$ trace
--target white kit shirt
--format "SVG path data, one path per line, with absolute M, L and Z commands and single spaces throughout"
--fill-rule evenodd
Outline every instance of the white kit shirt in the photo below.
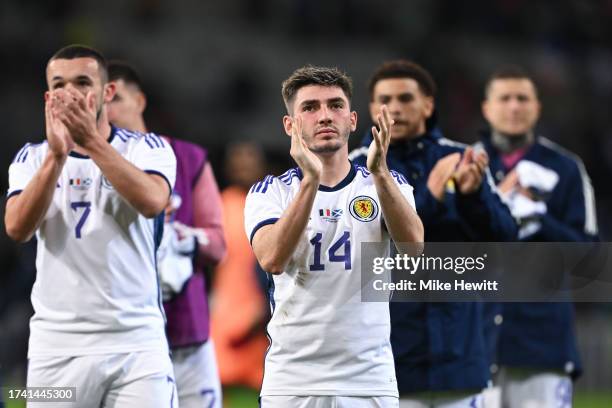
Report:
M 261 395 L 293 395 L 398 396 L 393 357 L 390 342 L 390 324 L 389 305 L 385 302 L 362 302 L 360 290 L 361 280 L 361 242 L 391 242 L 384 226 L 380 203 L 372 177 L 366 168 L 352 164 L 350 174 L 334 188 L 320 186 L 315 198 L 307 228 L 283 274 L 271 276 L 270 298 L 273 315 L 267 327 L 271 343 L 265 359 L 265 369 Z M 297 167 L 278 177 L 269 176 L 252 187 L 247 197 L 245 209 L 245 228 L 250 240 L 259 228 L 277 221 L 299 191 L 302 174 Z M 399 173 L 391 172 L 402 193 L 414 208 L 412 188 Z M 389 245 L 385 245 L 378 256 L 389 256 Z
M 117 192 L 91 158 L 72 152 L 68 157 L 58 180 L 52 202 L 37 232 L 37 274 L 31 297 L 35 312 L 30 323 L 30 339 L 28 356 L 69 356 L 150 350 L 167 350 L 168 346 L 164 330 L 164 317 L 161 301 L 155 261 L 155 250 L 163 229 L 163 218 L 148 219 L 141 215 Z M 125 159 L 146 172 L 161 175 L 173 187 L 176 174 L 176 160 L 170 145 L 153 133 L 141 134 L 113 127 L 109 142 Z M 9 169 L 9 197 L 19 193 L 25 188 L 43 162 L 48 150 L 47 142 L 39 144 L 28 144 L 19 151 Z

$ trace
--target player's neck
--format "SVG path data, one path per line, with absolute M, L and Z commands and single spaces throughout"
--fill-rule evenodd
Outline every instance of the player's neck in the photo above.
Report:
M 128 128 L 131 130 L 136 131 L 142 133 L 147 133 L 147 129 L 143 117 L 138 117 L 140 118 L 135 119 L 134 123 Z
M 338 184 L 346 177 L 350 170 L 351 165 L 348 159 L 348 151 L 344 154 L 338 153 L 331 155 L 318 155 L 318 156 L 322 163 L 323 167 L 320 182 L 321 185 L 332 187 Z
M 524 134 L 516 135 L 508 135 L 498 131 L 492 129 L 491 136 L 491 141 L 495 148 L 503 153 L 511 153 L 518 150 L 526 147 L 532 144 L 535 138 L 532 130 Z

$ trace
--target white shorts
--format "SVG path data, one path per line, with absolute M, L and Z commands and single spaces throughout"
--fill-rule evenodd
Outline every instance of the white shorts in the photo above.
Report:
M 94 407 L 133 408 L 145 407 L 160 408 L 178 408 L 178 401 L 171 361 L 167 353 L 158 351 L 144 351 L 119 354 L 108 354 L 68 357 L 33 357 L 28 360 L 27 387 L 76 387 L 76 402 L 28 402 L 26 407 L 53 408 L 87 408 Z
M 262 396 L 260 399 L 260 407 L 263 408 L 398 408 L 398 399 L 395 397 L 378 396 L 380 397 L 362 397 L 340 396 Z
M 502 400 L 501 387 L 496 385 L 495 386 L 491 386 L 482 391 L 483 399 L 483 408 L 502 408 Z
M 426 392 L 422 393 L 418 393 L 413 396 L 407 397 L 401 397 L 399 403 L 399 408 L 484 408 L 482 393 L 472 394 L 473 393 L 453 392 Z
M 172 353 L 172 358 L 178 391 L 179 405 L 182 408 L 222 408 L 222 394 L 213 341 L 210 339 L 205 343 L 198 346 L 174 349 Z
M 514 408 L 572 408 L 573 391 L 572 382 L 569 376 L 563 374 L 552 372 L 514 370 L 507 368 L 503 368 L 501 378 L 503 407 Z

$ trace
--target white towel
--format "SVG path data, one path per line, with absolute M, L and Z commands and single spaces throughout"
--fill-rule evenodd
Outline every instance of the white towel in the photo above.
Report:
M 193 256 L 197 246 L 197 238 L 192 234 L 179 234 L 173 222 L 164 224 L 164 232 L 161 244 L 157 252 L 157 258 L 159 275 L 161 283 L 163 300 L 167 301 L 182 291 L 183 287 L 193 274 Z
M 546 203 L 539 201 L 535 201 L 516 191 L 512 191 L 505 199 L 506 202 L 514 218 L 521 220 L 524 219 L 538 217 L 547 213 L 547 208 Z
M 537 163 L 526 160 L 522 160 L 517 164 L 516 169 L 520 185 L 525 188 L 532 188 L 544 193 L 551 192 L 559 181 L 559 176 L 556 172 Z

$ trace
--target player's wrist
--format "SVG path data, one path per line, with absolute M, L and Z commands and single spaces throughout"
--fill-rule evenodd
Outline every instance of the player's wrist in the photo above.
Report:
M 320 183 L 320 176 L 319 174 L 311 173 L 305 173 L 302 179 L 301 184 L 302 186 L 307 187 L 312 187 L 316 189 L 318 189 L 318 187 Z
M 66 161 L 67 160 L 68 152 L 56 151 L 55 151 L 51 149 L 47 152 L 47 158 L 46 156 L 47 161 L 57 166 L 62 167 Z
M 384 179 L 390 179 L 391 177 L 390 171 L 386 165 L 380 165 L 370 170 L 370 172 L 374 178 L 375 179 L 383 180 Z
M 98 152 L 102 151 L 108 143 L 99 135 L 97 131 L 94 131 L 93 133 L 84 138 L 80 141 L 79 146 L 90 156 L 94 156 Z

